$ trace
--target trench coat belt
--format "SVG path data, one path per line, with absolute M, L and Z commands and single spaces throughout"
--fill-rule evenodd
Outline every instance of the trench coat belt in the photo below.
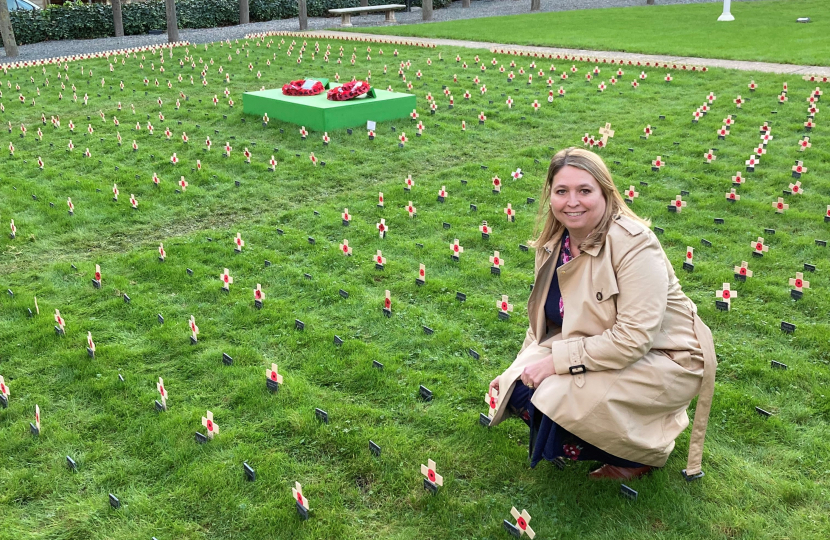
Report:
M 704 366 L 701 388 L 699 393 L 690 441 L 686 472 L 687 477 L 695 476 L 701 472 L 701 468 L 703 452 L 703 446 L 713 398 L 717 362 L 712 335 L 710 330 L 698 316 L 696 306 L 694 312 L 694 331 L 702 349 Z

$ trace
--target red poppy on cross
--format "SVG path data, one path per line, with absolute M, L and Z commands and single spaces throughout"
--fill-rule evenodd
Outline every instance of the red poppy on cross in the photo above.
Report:
M 798 143 L 799 145 L 799 151 L 804 151 L 811 146 L 810 140 L 808 136 L 804 136 L 804 138 Z
M 352 218 L 348 211 L 348 208 L 344 208 L 344 212 L 341 215 L 344 224 L 350 222 Z
M 539 104 L 538 100 L 534 100 L 533 104 L 532 102 L 532 106 L 534 109 L 534 111 L 538 111 L 541 105 Z
M 803 272 L 797 272 L 795 278 L 789 278 L 789 284 L 794 287 L 796 291 L 802 292 L 803 288 L 809 288 L 809 282 L 804 280 L 803 279 Z
M 501 300 L 497 302 L 497 307 L 501 313 L 507 313 L 513 311 L 513 305 L 508 302 L 508 295 L 502 295 Z
M 725 125 L 723 125 L 718 132 L 717 131 L 719 137 L 726 137 L 728 134 L 729 136 L 729 131 Z
M 672 79 L 671 75 L 667 73 L 665 77 L 665 81 L 667 82 L 671 82 L 672 80 Z
M 503 210 L 507 217 L 507 220 L 511 222 L 515 220 L 515 211 L 516 210 L 512 209 L 512 204 L 508 203 L 506 208 L 503 209 Z
M 8 386 L 5 383 L 3 376 L 0 376 L 0 394 L 2 394 L 6 399 L 8 401 L 9 394 L 10 394 Z
M 222 286 L 226 291 L 229 290 L 229 285 L 233 283 L 233 278 L 229 275 L 229 271 L 226 267 L 221 275 L 220 273 L 220 279 L 222 282 Z
M 635 191 L 635 186 L 631 185 L 628 190 L 625 191 L 626 198 L 632 201 L 639 196 L 639 193 Z
M 716 159 L 716 157 L 712 149 L 709 149 L 704 155 L 704 159 L 705 159 L 707 163 L 711 163 L 712 161 Z
M 756 155 L 760 158 L 762 155 L 766 154 L 766 150 L 763 145 L 764 144 L 760 144 L 754 151 Z
M 656 168 L 658 170 L 666 163 L 661 160 L 661 156 L 657 156 L 657 158 L 653 161 L 652 162 L 653 169 L 655 169 Z
M 645 137 L 647 140 L 652 133 L 652 129 L 650 125 L 647 125 L 644 129 L 644 131 Z
M 682 197 L 681 195 L 677 195 L 675 199 L 676 200 L 671 201 L 670 204 L 671 205 L 675 207 L 677 213 L 680 213 L 682 210 L 682 208 L 687 206 L 687 203 L 684 201 L 682 201 Z
M 409 140 L 407 138 L 404 131 L 403 131 L 399 137 L 399 145 L 402 146 Z
M 693 264 L 693 256 L 694 248 L 690 246 L 687 246 L 685 257 L 685 262 L 689 264 Z
M 374 257 L 374 261 L 377 265 L 381 265 L 381 266 L 385 265 L 386 261 L 386 258 L 382 256 L 382 252 L 381 250 L 377 250 L 376 254 Z
M 436 464 L 432 459 L 428 459 L 428 465 L 421 465 L 421 472 L 428 480 L 434 484 L 439 486 L 443 486 L 443 477 L 436 472 Z
M 296 502 L 306 510 L 309 510 L 309 506 L 308 501 L 302 492 L 302 487 L 299 482 L 295 482 L 295 486 L 292 490 L 292 495 Z
M 693 114 L 693 121 L 696 122 L 701 118 L 703 114 L 701 110 L 702 109 L 697 109 Z
M 138 204 L 137 200 L 133 194 L 131 194 L 129 200 L 131 205 L 133 209 L 137 209 Z
M 737 201 L 740 200 L 740 195 L 736 194 L 736 192 L 735 188 L 731 188 L 730 192 L 727 192 L 725 195 L 726 199 L 733 201 Z
M 378 201 L 379 201 L 378 204 L 379 207 L 383 207 L 384 205 L 384 197 L 382 192 L 379 192 Z
M 271 368 L 266 370 L 266 375 L 267 379 L 275 382 L 279 384 L 283 384 L 283 376 L 278 373 L 278 368 L 276 363 L 272 363 Z
M 748 269 L 748 262 L 742 261 L 741 266 L 734 266 L 734 273 L 741 276 L 752 277 L 753 273 L 752 271 Z
M 41 426 L 40 421 L 41 420 L 40 413 L 39 405 L 36 405 L 35 420 L 35 426 L 38 433 L 39 434 L 41 430 Z
M 72 203 L 71 198 L 68 197 L 67 199 L 67 203 L 69 210 L 70 214 L 74 213 L 74 203 Z M 42 164 L 41 167 L 42 169 Z
M 488 417 L 492 419 L 496 411 L 497 406 L 498 402 L 498 390 L 495 388 L 491 388 L 485 396 L 485 402 L 488 406 Z
M 88 332 L 88 336 L 87 341 L 88 345 L 88 349 L 93 353 L 95 352 L 96 348 L 91 336 L 91 332 L 89 330 Z
M 760 163 L 760 159 L 753 155 L 749 159 L 745 161 L 746 166 L 750 168 L 753 168 Z
M 795 165 L 792 167 L 792 171 L 800 175 L 800 174 L 805 173 L 807 172 L 807 168 L 803 166 L 803 162 L 801 161 L 797 161 Z
M 316 166 L 318 161 L 318 159 L 314 154 L 312 151 L 309 156 L 309 158 L 313 165 Z
M 790 191 L 794 194 L 802 194 L 803 192 L 800 181 L 795 182 L 797 183 L 791 183 L 789 186 Z
M 723 283 L 723 287 L 722 290 L 716 291 L 716 297 L 721 299 L 725 302 L 731 307 L 730 302 L 732 298 L 736 298 L 739 294 L 735 291 L 730 290 L 730 283 Z
M 376 227 L 379 232 L 380 239 L 381 238 L 385 238 L 386 234 L 388 231 L 388 227 L 385 222 L 385 218 L 381 218 L 380 222 L 376 224 Z
M 787 101 L 788 99 L 787 95 L 783 93 L 779 95 L 778 98 L 779 103 L 783 103 Z
M 265 296 L 263 292 L 262 293 L 261 285 L 258 283 L 255 288 L 253 292 L 254 292 L 254 297 L 255 301 L 260 301 L 264 300 Z
M 166 390 L 164 386 L 163 380 L 160 376 L 157 385 L 157 389 L 160 395 L 162 405 L 165 410 L 167 409 L 166 400 L 168 396 Z
M 751 90 L 749 91 L 754 91 L 757 89 L 757 85 L 753 79 L 749 84 L 748 87 Z
M 458 239 L 454 239 L 453 243 L 450 244 L 450 248 L 452 252 L 453 256 L 458 257 L 462 252 L 463 254 L 464 249 L 463 247 L 459 245 L 459 241 Z
M 753 242 L 749 245 L 753 248 L 755 253 L 763 254 L 769 250 L 768 246 L 764 245 L 764 240 L 762 237 L 758 237 L 757 241 Z
M 246 162 L 250 164 L 252 155 L 250 151 L 249 151 L 247 147 L 245 147 L 243 151 L 243 154 L 246 159 Z
M 65 331 L 65 322 L 61 315 L 60 314 L 58 309 L 56 309 L 54 318 L 59 328 L 63 331 Z
M 412 201 L 409 201 L 407 207 L 406 205 L 406 210 L 411 218 L 415 216 L 416 215 L 416 211 L 417 209 L 412 205 Z
M 511 514 L 517 522 L 516 525 L 520 532 L 520 536 L 526 534 L 531 540 L 535 537 L 535 533 L 529 525 L 531 517 L 527 511 L 524 508 L 521 513 L 514 507 L 512 507 Z
M 743 101 L 743 100 L 739 94 L 735 100 L 733 100 L 733 101 L 739 109 L 741 108 Z
M 498 251 L 494 251 L 493 255 L 489 257 L 489 260 L 494 267 L 500 268 L 500 266 L 505 263 L 504 262 L 503 258 L 501 258 L 499 253 Z
M 96 263 L 94 277 L 95 280 L 100 282 L 101 280 L 101 276 L 100 265 L 97 265 Z
M 171 163 L 175 165 L 176 164 L 177 164 L 179 160 L 175 152 L 174 152 L 170 159 Z
M 384 305 L 384 309 L 391 311 L 391 304 L 392 306 L 391 298 L 391 294 L 389 290 L 386 290 L 385 293 Z
M 237 251 L 241 251 L 245 244 L 244 240 L 241 237 L 241 233 L 237 232 L 237 234 L 233 241 L 236 247 L 235 250 Z
M 213 439 L 215 435 L 219 433 L 219 426 L 213 422 L 213 413 L 209 409 L 206 413 L 206 417 L 202 417 L 202 424 L 206 429 L 208 438 Z
M 352 249 L 348 244 L 348 240 L 346 239 L 345 238 L 341 244 L 339 244 L 339 248 L 342 254 L 346 256 L 351 256 L 352 254 Z
M 783 198 L 779 197 L 777 201 L 772 202 L 772 206 L 776 209 L 776 213 L 782 213 L 789 208 L 789 205 L 785 203 L 784 202 Z
M 301 126 L 301 128 L 299 131 L 302 138 L 304 139 L 307 137 L 308 133 L 304 126 Z
M 488 225 L 486 221 L 485 220 L 479 228 L 480 232 L 483 234 L 489 234 L 492 232 L 492 228 Z

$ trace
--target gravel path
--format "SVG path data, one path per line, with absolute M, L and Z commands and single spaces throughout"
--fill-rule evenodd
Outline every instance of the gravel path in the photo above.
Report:
M 163 43 L 168 40 L 165 35 L 144 35 L 86 40 L 48 41 L 19 47 L 19 60 L 34 60 L 66 55 L 88 53 Z M 471 8 L 463 9 L 460 1 L 454 2 L 448 7 L 434 11 L 434 22 L 452 20 L 529 13 L 531 0 L 476 0 L 471 2 Z M 187 30 L 180 30 L 180 39 L 196 43 L 202 43 L 241 38 L 246 34 L 256 32 L 299 29 L 298 19 L 294 18 L 218 28 Z M 541 0 L 541 11 L 559 11 L 645 5 L 645 0 Z M 326 29 L 337 29 L 340 25 L 340 17 L 325 18 L 309 18 L 309 30 Z M 354 26 L 384 26 L 383 13 L 351 18 Z M 396 17 L 399 24 L 422 23 L 420 8 L 416 8 L 410 13 L 399 12 Z M 656 0 L 660 5 L 717 2 L 721 0 Z M 0 62 L 6 62 L 4 50 Z

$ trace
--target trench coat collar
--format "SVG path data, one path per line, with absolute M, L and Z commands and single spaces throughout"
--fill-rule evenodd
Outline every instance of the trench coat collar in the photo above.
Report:
M 547 254 L 553 254 L 554 250 L 558 251 L 558 246 L 563 234 L 558 233 L 542 246 Z M 580 252 L 596 257 L 604 245 L 607 234 L 607 232 L 597 244 Z M 619 217 L 615 216 L 615 220 Z

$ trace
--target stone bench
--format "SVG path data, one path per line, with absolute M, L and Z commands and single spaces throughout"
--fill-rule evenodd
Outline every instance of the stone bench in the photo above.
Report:
M 404 9 L 407 7 L 401 4 L 390 4 L 388 5 L 363 6 L 350 8 L 329 9 L 329 13 L 341 15 L 342 19 L 341 24 L 342 27 L 348 27 L 352 26 L 350 18 L 352 14 L 364 14 L 370 12 L 384 11 L 386 16 L 385 22 L 396 22 L 394 11 Z

